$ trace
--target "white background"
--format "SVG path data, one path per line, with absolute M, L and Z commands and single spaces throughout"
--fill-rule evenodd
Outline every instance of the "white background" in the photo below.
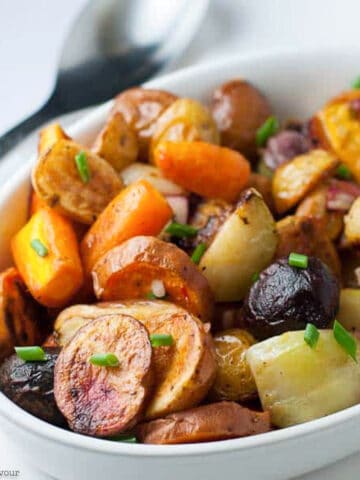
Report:
M 360 0 L 212 0 L 208 15 L 191 46 L 172 68 L 209 60 L 219 56 L 283 47 L 354 45 L 360 42 Z M 0 0 L 0 134 L 41 106 L 51 91 L 55 76 L 57 60 L 66 31 L 85 0 Z M 321 472 L 307 476 L 305 480 L 354 480 L 360 477 L 360 456 L 355 456 Z M 0 430 L 0 469 L 21 469 L 21 480 L 46 480 L 43 476 L 14 456 Z M 306 452 L 300 453 L 306 462 Z

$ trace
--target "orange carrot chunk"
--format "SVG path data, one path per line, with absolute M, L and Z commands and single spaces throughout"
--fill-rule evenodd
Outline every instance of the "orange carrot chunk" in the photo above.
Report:
M 221 198 L 230 202 L 236 201 L 240 193 L 247 183 L 250 175 L 250 166 L 248 161 L 239 153 L 231 149 L 203 142 L 161 142 L 154 151 L 154 162 L 162 171 L 165 176 L 186 189 L 203 196 L 213 198 Z
M 48 208 L 42 208 L 33 215 L 28 222 L 14 237 L 11 244 L 13 257 L 18 270 L 31 294 L 39 303 L 48 307 L 63 307 L 83 284 L 83 273 L 76 235 L 70 222 L 53 210 Z
M 30 215 L 31 216 L 37 212 L 39 210 L 43 208 L 47 208 L 48 206 L 45 201 L 41 199 L 35 191 L 33 191 L 31 192 L 30 203 L 30 207 L 29 211 Z
M 89 274 L 97 260 L 111 249 L 132 237 L 140 235 L 147 235 L 154 236 L 158 235 L 174 214 L 166 200 L 151 184 L 144 180 L 139 180 L 121 191 L 108 205 L 88 231 L 81 244 L 81 251 L 85 272 Z

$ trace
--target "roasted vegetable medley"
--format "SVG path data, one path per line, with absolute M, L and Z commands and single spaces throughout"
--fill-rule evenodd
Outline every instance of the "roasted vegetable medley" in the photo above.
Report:
M 67 135 L 58 124 L 47 125 L 40 134 L 38 159 L 33 169 L 28 221 L 10 241 L 14 264 L 0 275 L 0 390 L 26 411 L 56 426 L 113 441 L 171 444 L 215 441 L 253 435 L 319 418 L 360 403 L 359 339 L 360 335 L 360 89 L 352 89 L 330 100 L 308 120 L 280 123 L 266 97 L 252 83 L 236 78 L 218 87 L 207 105 L 163 91 L 132 88 L 116 97 L 105 125 L 89 145 L 81 145 Z

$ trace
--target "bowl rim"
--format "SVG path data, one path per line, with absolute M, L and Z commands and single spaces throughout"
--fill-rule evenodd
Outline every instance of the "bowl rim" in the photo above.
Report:
M 134 457 L 169 457 L 196 456 L 208 454 L 218 454 L 269 446 L 269 444 L 280 443 L 334 429 L 341 424 L 352 422 L 355 417 L 360 417 L 360 404 L 329 415 L 325 417 L 294 426 L 257 435 L 222 441 L 176 445 L 158 445 L 130 444 L 81 435 L 52 425 L 30 414 L 22 409 L 0 392 L 0 415 L 9 422 L 33 435 L 68 446 L 83 450 L 112 455 L 116 454 Z M 336 48 L 321 47 L 315 48 L 302 48 L 301 51 L 293 48 L 282 48 L 229 56 L 223 59 L 192 66 L 159 77 L 143 84 L 149 88 L 166 88 L 167 82 L 189 80 L 198 75 L 210 74 L 223 68 L 227 70 L 259 60 L 285 60 L 296 55 L 298 59 L 308 59 L 322 57 L 334 58 L 336 56 L 345 54 L 360 58 L 360 47 L 353 45 L 343 45 Z M 10 196 L 29 176 L 30 170 L 35 158 L 35 153 L 23 166 L 20 171 L 15 172 L 3 185 L 0 195 L 0 203 Z M 77 131 L 83 131 L 95 119 L 106 113 L 114 100 L 109 100 L 93 109 L 82 118 L 70 126 L 69 131 L 76 136 Z

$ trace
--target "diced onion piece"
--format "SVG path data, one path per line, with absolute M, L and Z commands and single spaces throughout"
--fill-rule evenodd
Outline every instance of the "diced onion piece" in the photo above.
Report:
M 354 201 L 360 194 L 360 187 L 352 182 L 341 181 L 333 179 L 328 189 L 327 196 L 327 209 L 337 211 L 348 211 Z
M 187 223 L 189 212 L 189 202 L 187 197 L 178 195 L 166 196 L 166 200 L 167 200 L 174 213 L 174 215 L 176 222 L 183 224 Z
M 164 284 L 161 280 L 153 280 L 151 286 L 151 290 L 155 297 L 159 298 L 163 298 L 166 296 L 166 292 Z

